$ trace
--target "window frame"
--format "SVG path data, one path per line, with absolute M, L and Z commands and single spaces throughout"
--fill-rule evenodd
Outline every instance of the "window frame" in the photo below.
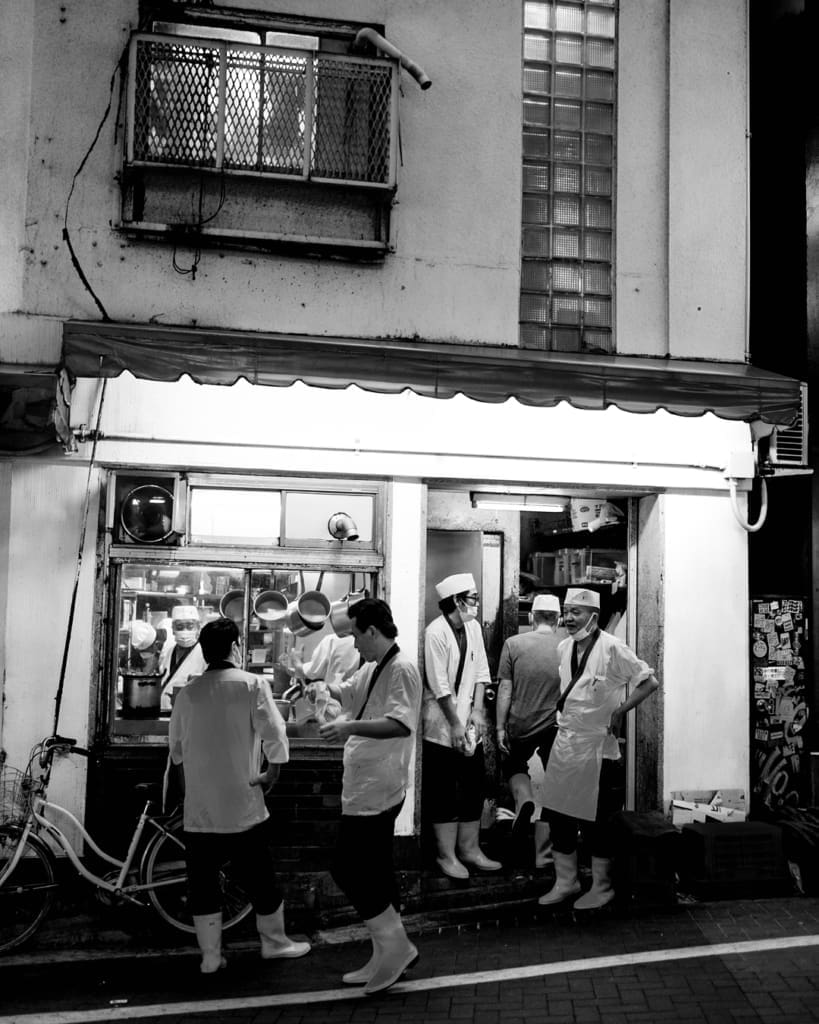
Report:
M 616 0 L 524 0 L 522 7 L 522 158 L 519 347 L 557 351 L 615 353 L 615 268 L 617 108 L 618 102 L 618 5 Z M 602 59 L 588 59 L 598 43 L 610 46 L 610 66 Z M 558 252 L 555 234 L 575 245 Z M 593 17 L 605 13 L 612 21 L 601 29 Z M 601 75 L 610 78 L 610 99 L 601 86 Z M 569 111 L 576 110 L 576 123 L 570 123 Z M 561 71 L 567 85 L 557 88 Z M 527 77 L 541 74 L 540 85 L 533 77 L 527 86 Z M 576 89 L 569 89 L 572 76 L 577 78 Z M 567 56 L 569 48 L 578 55 L 576 60 Z M 577 24 L 565 22 L 572 12 Z M 539 49 L 530 42 L 542 38 Z M 542 14 L 542 24 L 536 24 L 538 13 Z M 556 114 L 564 110 L 563 122 Z M 589 82 L 595 87 L 589 96 Z M 574 143 L 576 154 L 568 149 Z
M 332 480 L 193 473 L 186 476 L 187 491 L 204 483 L 209 487 L 308 492 L 328 494 L 369 494 L 373 496 L 373 544 L 334 541 L 331 537 L 311 545 L 310 540 L 273 547 L 255 547 L 244 545 L 207 544 L 162 546 L 114 543 L 110 529 L 100 529 L 98 555 L 100 562 L 97 634 L 99 652 L 96 674 L 96 693 L 91 702 L 91 733 L 104 747 L 165 743 L 169 718 L 117 718 L 116 684 L 119 671 L 119 617 L 126 566 L 133 565 L 162 567 L 197 566 L 210 570 L 241 570 L 245 581 L 245 598 L 251 593 L 254 572 L 286 571 L 370 575 L 373 596 L 383 595 L 385 586 L 384 526 L 387 488 L 385 482 L 368 480 Z M 252 672 L 249 637 L 252 614 L 244 615 L 243 648 L 245 668 Z M 109 470 L 103 486 L 110 490 L 117 475 L 131 475 L 127 466 Z M 317 740 L 291 736 L 290 743 L 298 747 L 316 747 Z M 186 538 L 190 512 L 189 499 L 185 511 Z

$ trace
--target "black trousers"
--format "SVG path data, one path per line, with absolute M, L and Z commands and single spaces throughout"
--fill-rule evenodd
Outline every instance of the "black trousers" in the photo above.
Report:
M 282 903 L 282 895 L 276 881 L 266 840 L 268 822 L 266 821 L 248 830 L 235 833 L 208 833 L 184 832 L 186 863 L 191 911 L 195 915 L 215 914 L 222 910 L 222 898 L 220 882 L 220 869 L 229 864 L 231 877 L 245 890 L 257 914 L 266 915 L 275 912 Z
M 342 815 L 331 874 L 335 882 L 347 896 L 361 918 L 366 921 L 379 915 L 391 905 L 400 910 L 400 896 L 394 868 L 393 845 L 395 822 L 403 804 L 403 800 L 378 815 Z
M 547 810 L 546 815 L 549 822 L 551 839 L 554 850 L 562 854 L 572 854 L 578 849 L 578 828 L 591 856 L 610 860 L 614 847 L 612 823 L 613 816 L 623 808 L 625 792 L 625 768 L 623 760 L 615 761 L 604 759 L 602 763 L 595 820 L 591 822 Z
M 467 756 L 454 748 L 424 740 L 422 747 L 423 766 L 422 799 L 424 820 L 434 824 L 456 821 L 472 822 L 481 819 L 486 791 L 485 763 L 483 745 L 479 743 L 473 755 Z

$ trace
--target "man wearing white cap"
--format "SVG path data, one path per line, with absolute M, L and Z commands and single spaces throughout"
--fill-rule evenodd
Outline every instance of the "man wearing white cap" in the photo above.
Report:
M 561 603 L 555 595 L 538 594 L 534 599 L 529 617 L 533 630 L 507 638 L 502 649 L 498 672 L 499 684 L 496 708 L 497 745 L 503 756 L 501 767 L 515 802 L 516 817 L 512 832 L 515 838 L 527 835 L 535 810 L 534 799 L 528 764 L 536 752 L 545 769 L 557 731 L 556 704 L 560 691 L 558 646 L 562 637 L 557 631 Z M 548 822 L 535 819 L 535 868 L 542 868 L 552 862 Z
M 503 865 L 486 857 L 479 846 L 480 821 L 486 790 L 482 737 L 485 730 L 484 688 L 491 680 L 478 614 L 478 595 L 472 573 L 458 573 L 445 578 L 436 585 L 440 614 L 425 629 L 425 683 L 423 701 L 423 800 L 425 817 L 433 826 L 437 847 L 437 863 L 443 873 L 452 878 L 468 879 L 470 866 L 485 871 L 499 871 Z
M 580 892 L 577 870 L 577 832 L 580 825 L 591 855 L 592 888 L 573 904 L 576 909 L 593 909 L 604 906 L 614 898 L 611 875 L 612 842 L 610 821 L 622 805 L 617 765 L 621 758 L 617 737 L 626 714 L 660 686 L 652 669 L 615 636 L 599 629 L 600 593 L 584 588 L 568 588 L 564 600 L 563 615 L 568 637 L 559 644 L 561 692 L 557 705 L 558 733 L 551 751 L 544 782 L 543 802 L 549 817 L 556 875 L 555 886 L 538 900 L 541 905 L 557 904 Z
M 200 623 L 198 609 L 193 605 L 178 605 L 171 610 L 171 635 L 166 641 L 160 656 L 159 668 L 163 675 L 161 701 L 161 710 L 170 711 L 172 706 L 171 696 L 174 689 L 185 685 L 189 679 L 202 674 L 207 666 L 198 642 Z

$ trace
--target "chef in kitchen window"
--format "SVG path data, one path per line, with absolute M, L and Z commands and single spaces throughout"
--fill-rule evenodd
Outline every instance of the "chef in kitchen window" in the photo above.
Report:
M 174 690 L 184 686 L 190 678 L 201 675 L 207 668 L 199 643 L 200 622 L 198 610 L 194 605 L 178 605 L 171 610 L 171 630 L 160 656 L 159 669 L 163 676 L 160 710 L 171 711 Z

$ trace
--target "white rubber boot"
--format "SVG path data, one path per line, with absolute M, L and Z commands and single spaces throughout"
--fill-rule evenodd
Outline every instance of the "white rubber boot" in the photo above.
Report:
M 479 846 L 480 819 L 476 821 L 458 823 L 457 840 L 458 858 L 463 864 L 487 872 L 502 870 L 502 863 L 487 858 Z
M 560 903 L 581 891 L 581 886 L 578 880 L 577 871 L 577 853 L 567 854 L 558 853 L 555 849 L 553 853 L 556 875 L 556 880 L 553 888 L 539 898 L 538 905 L 545 906 Z
M 591 857 L 592 877 L 592 887 L 574 903 L 574 908 L 578 910 L 588 910 L 602 908 L 614 899 L 615 892 L 612 886 L 611 873 L 611 859 Z
M 455 854 L 455 847 L 459 826 L 457 822 L 433 823 L 433 828 L 436 840 L 438 854 L 436 862 L 443 873 L 449 877 L 460 880 L 469 879 L 469 873 L 467 869 L 458 859 Z
M 374 936 L 371 935 L 372 945 L 372 953 L 368 962 L 360 969 L 346 973 L 342 977 L 342 983 L 349 985 L 363 985 L 371 979 L 375 972 L 376 967 L 379 958 Z
M 417 949 L 407 936 L 399 914 L 391 904 L 384 912 L 364 922 L 371 934 L 376 955 L 376 963 L 372 974 L 365 984 L 364 993 L 368 995 L 382 991 L 396 982 L 406 970 L 416 962 L 419 956 Z
M 284 925 L 284 903 L 274 913 L 266 915 L 256 915 L 256 924 L 261 942 L 261 959 L 294 958 L 302 957 L 311 950 L 310 942 L 294 942 L 285 934 Z
M 220 912 L 215 914 L 193 916 L 193 921 L 198 944 L 202 955 L 200 970 L 202 974 L 211 974 L 226 966 L 226 962 L 221 953 L 222 916 Z
M 541 869 L 553 864 L 553 852 L 550 837 L 550 825 L 546 822 L 540 821 L 536 821 L 534 827 L 534 840 L 535 856 L 534 865 L 536 869 Z

